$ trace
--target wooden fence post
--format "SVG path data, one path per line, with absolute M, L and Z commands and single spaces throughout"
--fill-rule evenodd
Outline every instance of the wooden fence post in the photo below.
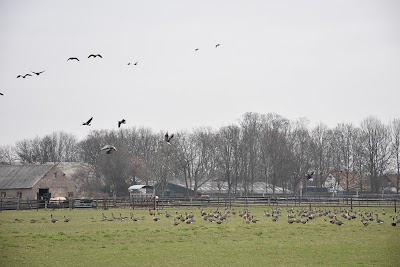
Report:
M 351 204 L 351 210 L 353 210 L 353 204 L 352 197 L 350 202 Z

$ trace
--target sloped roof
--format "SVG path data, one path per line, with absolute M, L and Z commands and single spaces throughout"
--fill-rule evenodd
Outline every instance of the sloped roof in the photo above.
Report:
M 43 164 L 39 165 L 0 165 L 0 189 L 16 189 L 31 188 L 43 177 L 49 172 L 51 168 L 55 166 L 55 164 Z
M 129 191 L 134 190 L 136 190 L 144 188 L 153 188 L 152 186 L 144 185 L 133 185 L 128 188 Z

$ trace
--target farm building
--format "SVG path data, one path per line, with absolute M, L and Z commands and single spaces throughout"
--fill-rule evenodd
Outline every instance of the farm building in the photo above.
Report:
M 163 187 L 161 183 L 157 183 L 159 184 L 154 185 L 155 191 L 157 196 L 165 196 L 163 197 L 172 196 L 193 196 L 195 195 L 194 190 L 188 189 L 184 186 L 172 183 L 166 183 Z
M 32 200 L 40 199 L 39 200 L 51 197 L 53 198 L 64 197 L 69 198 L 76 197 L 76 186 L 71 180 L 69 176 L 65 174 L 57 164 L 42 164 L 38 165 L 0 165 L 0 198 L 16 198 Z
M 128 188 L 128 189 L 131 198 L 137 200 L 147 200 L 151 198 L 154 194 L 154 188 L 153 186 L 145 185 L 133 185 Z

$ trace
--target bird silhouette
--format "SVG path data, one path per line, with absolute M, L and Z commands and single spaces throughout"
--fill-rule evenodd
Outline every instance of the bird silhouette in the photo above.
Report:
M 137 62 L 133 63 L 132 64 L 133 65 L 137 65 L 139 63 Z M 127 65 L 132 65 L 130 64 L 132 63 L 128 63 Z
M 90 124 L 93 118 L 92 116 L 87 122 L 83 122 L 82 125 L 92 126 L 90 125 L 92 124 Z
M 200 49 L 198 48 L 196 48 L 195 51 L 196 52 Z
M 71 57 L 67 59 L 67 61 L 71 60 L 75 60 L 79 61 L 79 59 L 75 57 Z
M 5 95 L 2 93 L 0 93 L 0 95 Z
M 120 120 L 122 121 L 118 121 L 118 128 L 120 128 L 121 124 L 126 124 L 126 120 L 124 119 Z
M 30 71 L 33 73 L 37 75 L 38 76 L 42 73 L 46 71 L 36 72 Z
M 170 142 L 174 135 L 175 134 L 168 135 L 168 133 L 167 131 L 164 137 L 164 139 L 166 143 L 171 145 L 171 143 Z
M 33 76 L 30 74 L 27 74 L 23 75 L 18 75 L 17 78 L 22 78 L 20 77 L 25 78 L 28 76 Z
M 106 151 L 107 154 L 111 154 L 113 151 L 117 151 L 117 149 L 113 146 L 109 145 L 105 145 L 102 149 L 101 147 L 102 152 L 103 150 Z
M 220 46 L 220 44 L 216 44 L 215 47 L 216 48 Z
M 305 178 L 308 178 L 306 179 L 311 180 L 313 177 L 315 171 L 312 171 L 312 172 L 305 174 Z
M 95 55 L 96 54 L 92 54 L 87 57 L 89 58 L 94 57 L 94 58 L 98 57 L 102 58 L 103 57 L 99 54 Z

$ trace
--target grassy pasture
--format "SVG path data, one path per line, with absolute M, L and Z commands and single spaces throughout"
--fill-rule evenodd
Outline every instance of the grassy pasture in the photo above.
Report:
M 199 208 L 160 210 L 174 215 L 176 210 L 181 214 L 193 212 L 196 221 L 192 224 L 181 223 L 177 226 L 173 226 L 173 219 L 161 215 L 158 222 L 153 221 L 147 210 L 134 210 L 135 216 L 143 218 L 136 223 L 128 219 L 124 221 L 101 221 L 102 211 L 109 219 L 112 213 L 118 218 L 120 213 L 127 218 L 132 210 L 126 209 L 94 210 L 0 211 L 0 266 L 114 266 L 118 265 L 131 266 L 251 266 L 400 266 L 400 225 L 393 227 L 389 216 L 394 214 L 394 209 L 386 209 L 386 216 L 380 215 L 380 219 L 385 220 L 383 224 L 372 223 L 365 227 L 358 218 L 349 222 L 338 216 L 345 224 L 341 226 L 332 225 L 322 217 L 317 217 L 306 224 L 288 224 L 286 207 L 282 207 L 282 214 L 277 222 L 272 222 L 270 218 L 263 216 L 264 207 L 251 207 L 250 211 L 260 222 L 247 224 L 237 215 L 230 214 L 227 220 L 220 225 L 201 220 Z M 50 223 L 50 214 L 61 221 L 57 223 Z M 67 223 L 63 222 L 63 215 L 72 220 Z M 211 212 L 212 208 L 206 208 L 205 212 Z M 374 207 L 366 210 L 375 211 Z M 31 218 L 37 222 L 31 223 Z M 238 211 L 243 208 L 234 208 Z

